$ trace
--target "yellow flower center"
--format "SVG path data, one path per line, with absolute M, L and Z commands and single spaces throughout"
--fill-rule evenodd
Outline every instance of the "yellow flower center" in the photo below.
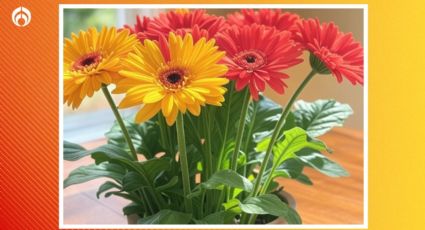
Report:
M 100 62 L 102 60 L 102 56 L 97 52 L 93 52 L 95 53 L 90 53 L 83 56 L 78 59 L 74 63 L 72 67 L 72 70 L 76 71 L 80 70 L 84 70 L 84 69 L 88 70 L 93 68 L 97 66 Z

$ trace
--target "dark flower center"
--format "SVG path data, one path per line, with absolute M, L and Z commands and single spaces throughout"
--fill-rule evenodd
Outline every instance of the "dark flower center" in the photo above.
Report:
M 253 56 L 247 56 L 246 59 L 247 62 L 250 63 L 254 63 L 256 58 Z
M 93 57 L 89 57 L 87 58 L 82 61 L 82 65 L 87 66 L 91 65 L 91 64 L 95 63 L 95 58 Z
M 99 53 L 95 52 L 96 53 L 90 53 L 83 56 L 78 59 L 74 63 L 72 67 L 73 70 L 78 70 L 89 69 L 98 65 L 102 59 L 102 57 Z
M 161 74 L 160 72 L 159 79 L 160 83 L 166 88 L 172 90 L 181 88 L 184 85 L 185 81 L 185 71 L 181 69 L 169 69 L 165 71 L 164 70 Z
M 180 81 L 181 77 L 180 74 L 176 73 L 171 73 L 171 74 L 167 76 L 167 81 L 172 84 L 174 84 Z
M 248 72 L 252 72 L 260 68 L 266 64 L 267 63 L 265 54 L 262 52 L 258 50 L 246 50 L 236 54 L 233 58 L 236 64 L 243 68 Z

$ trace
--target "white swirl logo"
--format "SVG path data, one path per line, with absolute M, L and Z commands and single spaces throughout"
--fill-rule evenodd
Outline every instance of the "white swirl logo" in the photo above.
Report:
M 21 6 L 15 9 L 12 14 L 12 21 L 16 26 L 20 27 L 24 27 L 28 25 L 30 23 L 31 19 L 31 12 L 26 8 Z

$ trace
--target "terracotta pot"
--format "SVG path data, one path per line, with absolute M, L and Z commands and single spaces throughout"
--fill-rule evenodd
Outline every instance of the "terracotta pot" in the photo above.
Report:
M 289 206 L 293 209 L 296 209 L 296 204 L 295 200 L 292 195 L 282 190 L 283 191 L 280 191 L 278 195 L 286 201 Z M 127 215 L 127 220 L 128 224 L 137 224 L 137 222 L 139 218 L 137 214 Z M 287 223 L 284 219 L 280 218 L 276 218 L 276 219 L 269 223 L 267 224 L 274 225 L 287 224 Z

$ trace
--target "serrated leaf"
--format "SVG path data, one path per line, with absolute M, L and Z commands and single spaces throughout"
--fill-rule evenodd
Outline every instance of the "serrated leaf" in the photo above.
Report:
M 344 122 L 353 112 L 351 108 L 348 104 L 342 104 L 334 100 L 317 100 L 311 103 L 300 100 L 294 104 L 295 109 L 294 113 L 297 126 L 302 128 L 307 131 L 308 135 L 312 137 L 317 137 L 322 135 L 330 130 L 334 127 L 341 126 Z
M 154 214 L 154 215 L 139 219 L 137 224 L 188 224 L 193 216 L 191 214 L 179 212 L 167 209 L 164 209 Z
M 301 219 L 297 212 L 291 208 L 278 197 L 272 194 L 266 194 L 255 197 L 249 197 L 243 201 L 240 205 L 241 210 L 246 213 L 251 214 L 268 214 L 284 218 L 289 224 L 301 224 Z
M 101 164 L 97 165 L 94 164 L 86 166 L 82 166 L 72 171 L 69 175 L 64 181 L 64 186 L 65 188 L 71 185 L 76 184 L 83 183 L 95 179 L 105 177 L 113 179 L 117 181 L 121 180 L 125 173 L 125 169 L 118 165 L 114 164 L 106 163 Z

